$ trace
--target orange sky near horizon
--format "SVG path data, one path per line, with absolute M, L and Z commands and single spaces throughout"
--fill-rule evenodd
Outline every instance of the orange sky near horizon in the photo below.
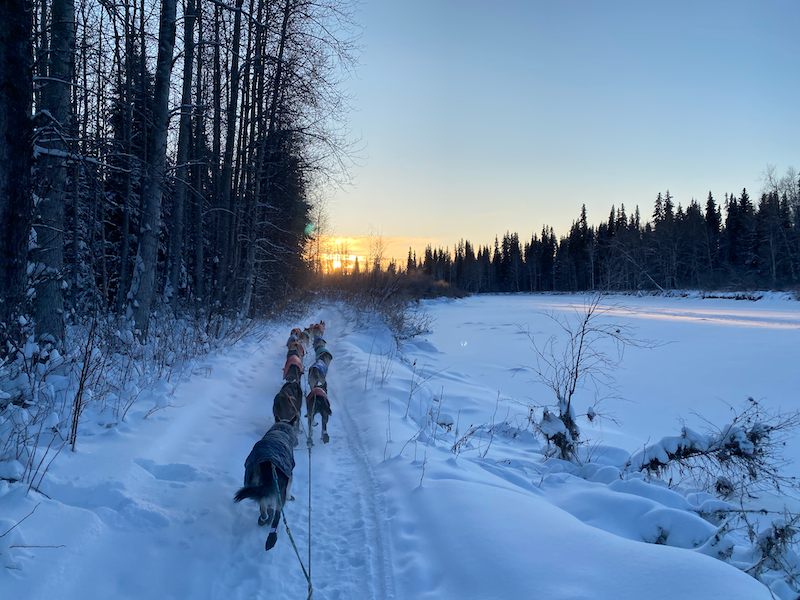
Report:
M 438 238 L 416 237 L 393 237 L 381 236 L 384 246 L 384 258 L 387 262 L 392 259 L 404 267 L 408 256 L 409 247 L 415 252 L 418 260 L 424 256 L 425 248 L 430 244 L 433 248 L 448 247 L 452 253 L 454 245 L 458 241 L 449 241 Z M 337 254 L 346 248 L 345 254 L 359 256 L 360 262 L 370 254 L 370 236 L 366 235 L 360 236 L 341 236 L 334 235 L 328 236 L 323 244 L 326 248 L 325 254 Z

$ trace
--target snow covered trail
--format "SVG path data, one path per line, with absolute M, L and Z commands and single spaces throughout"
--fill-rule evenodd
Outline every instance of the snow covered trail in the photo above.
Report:
M 597 442 L 591 462 L 582 467 L 542 456 L 542 443 L 527 426 L 528 402 L 547 402 L 547 392 L 523 367 L 531 362 L 528 332 L 547 338 L 555 325 L 542 311 L 571 313 L 582 297 L 505 295 L 426 303 L 437 323 L 433 332 L 398 345 L 384 325 L 376 321 L 355 329 L 346 309 L 324 307 L 313 319 L 325 319 L 327 346 L 334 356 L 327 377 L 333 414 L 329 423 L 330 443 L 323 444 L 316 426 L 310 466 L 304 437 L 295 450 L 296 468 L 286 515 L 304 563 L 308 561 L 309 465 L 311 486 L 311 570 L 315 600 L 445 600 L 531 598 L 604 600 L 608 598 L 768 600 L 771 590 L 733 566 L 757 562 L 745 535 L 733 531 L 723 539 L 733 550 L 729 564 L 708 555 L 702 546 L 718 527 L 699 516 L 698 510 L 720 501 L 697 489 L 669 486 L 622 470 L 627 457 L 647 440 L 674 433 L 673 414 L 728 417 L 728 404 L 753 389 L 773 406 L 798 408 L 796 358 L 800 328 L 759 326 L 757 321 L 799 322 L 800 304 L 766 303 L 719 304 L 697 299 L 624 299 L 643 338 L 669 342 L 652 350 L 632 349 L 618 374 L 621 391 L 634 400 L 616 405 L 621 422 L 595 426 L 584 419 L 580 426 Z M 52 466 L 42 487 L 48 498 L 0 480 L 0 531 L 26 516 L 41 501 L 41 507 L 0 544 L 0 562 L 8 558 L 3 543 L 65 546 L 61 548 L 14 549 L 12 569 L 0 568 L 0 598 L 85 600 L 306 598 L 308 585 L 282 523 L 276 547 L 265 553 L 266 528 L 256 526 L 258 511 L 254 502 L 231 503 L 242 481 L 244 461 L 254 444 L 272 424 L 272 399 L 280 387 L 288 333 L 298 323 L 287 323 L 260 339 L 250 339 L 208 360 L 175 388 L 170 407 L 142 420 L 146 412 L 174 390 L 162 381 L 135 405 L 125 422 L 107 429 L 88 419 L 76 453 L 64 452 Z M 659 318 L 651 315 L 710 312 L 723 315 L 742 310 L 740 323 Z M 797 596 L 780 578 L 771 579 L 776 598 L 791 600 Z
M 63 545 L 60 549 L 26 549 L 20 570 L 0 570 L 1 596 L 22 599 L 201 598 L 305 598 L 308 584 L 282 523 L 276 547 L 265 553 L 266 528 L 257 526 L 258 507 L 250 500 L 234 506 L 231 498 L 243 479 L 243 462 L 254 444 L 272 424 L 272 399 L 280 387 L 289 326 L 258 343 L 253 341 L 208 360 L 194 377 L 178 385 L 172 404 L 180 408 L 158 412 L 141 422 L 147 403 L 133 408 L 126 422 L 100 435 L 80 438 L 76 454 L 64 452 L 53 466 L 42 489 L 51 499 L 33 493 L 26 499 L 21 485 L 2 499 L 13 511 L 2 516 L 18 521 L 39 502 L 43 504 L 28 521 L 26 545 Z M 330 424 L 331 443 L 323 445 L 317 437 L 312 456 L 312 574 L 316 598 L 390 598 L 392 586 L 375 511 L 375 484 L 355 427 L 340 403 Z M 296 501 L 287 504 L 286 516 L 304 563 L 308 562 L 308 451 L 301 433 L 292 488 Z M 331 397 L 341 397 L 340 387 L 334 383 Z M 336 379 L 335 358 L 329 379 Z

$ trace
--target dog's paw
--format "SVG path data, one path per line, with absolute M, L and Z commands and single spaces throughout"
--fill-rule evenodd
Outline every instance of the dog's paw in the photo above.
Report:
M 288 501 L 295 501 L 295 497 L 293 496 L 291 496 Z
M 323 443 L 327 444 L 329 441 L 329 436 L 327 433 L 323 433 L 322 437 L 323 441 Z
M 267 551 L 274 547 L 277 541 L 277 533 L 275 532 L 271 532 L 268 536 L 265 545 L 265 551 Z

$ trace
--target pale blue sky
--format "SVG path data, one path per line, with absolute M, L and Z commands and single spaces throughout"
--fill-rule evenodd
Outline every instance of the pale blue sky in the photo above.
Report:
M 357 110 L 351 116 L 352 131 L 364 141 L 362 166 L 354 170 L 356 185 L 336 193 L 330 207 L 337 236 L 365 235 L 371 227 L 387 238 L 421 237 L 450 248 L 461 237 L 482 245 L 511 229 L 525 239 L 548 223 L 563 236 L 585 202 L 591 223 L 607 218 L 611 205 L 625 204 L 629 214 L 638 203 L 643 217 L 650 217 L 656 193 L 668 189 L 684 207 L 693 197 L 704 202 L 709 190 L 721 201 L 726 192 L 761 191 L 760 174 L 772 163 L 781 176 L 790 165 L 800 169 L 800 0 L 745 2 L 549 1 L 364 0 L 360 12 L 364 50 L 357 78 L 348 82 Z

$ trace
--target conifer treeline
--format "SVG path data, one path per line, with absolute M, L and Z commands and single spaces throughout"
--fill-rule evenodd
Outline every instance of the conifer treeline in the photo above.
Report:
M 800 281 L 800 181 L 783 179 L 781 188 L 763 194 L 756 205 L 744 189 L 740 195 L 726 194 L 721 208 L 710 192 L 703 208 L 695 199 L 685 208 L 675 204 L 669 192 L 657 196 L 651 221 L 643 221 L 638 206 L 629 216 L 624 206 L 612 207 L 608 219 L 596 226 L 589 225 L 584 204 L 578 221 L 573 222 L 568 235 L 557 239 L 552 228 L 547 226 L 529 240 L 521 241 L 517 233 L 507 233 L 491 247 L 474 245 L 465 239 L 457 243 L 454 254 L 447 249 L 427 247 L 424 256 L 418 259 L 410 250 L 406 267 L 409 272 L 421 272 L 469 292 L 488 292 L 680 289 L 796 289 Z

